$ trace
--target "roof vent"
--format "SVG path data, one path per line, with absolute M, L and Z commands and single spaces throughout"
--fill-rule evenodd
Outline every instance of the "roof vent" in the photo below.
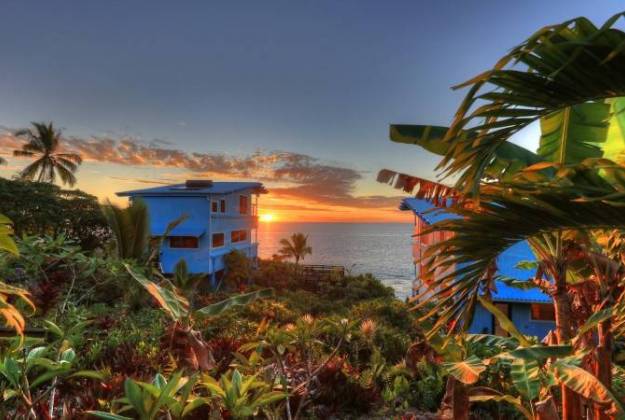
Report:
M 186 180 L 185 183 L 185 188 L 188 189 L 203 189 L 210 188 L 214 185 L 212 180 Z

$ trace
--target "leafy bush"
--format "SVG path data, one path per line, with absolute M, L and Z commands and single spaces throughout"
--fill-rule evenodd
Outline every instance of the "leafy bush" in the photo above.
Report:
M 248 283 L 251 278 L 252 268 L 250 259 L 242 252 L 237 250 L 233 250 L 225 256 L 225 274 L 223 279 L 228 286 L 234 290 L 243 290 L 244 286 Z
M 25 234 L 38 236 L 49 235 L 56 236 L 62 234 L 78 243 L 82 249 L 91 250 L 104 245 L 111 236 L 111 232 L 101 211 L 96 197 L 79 190 L 65 190 L 53 184 L 44 182 L 32 182 L 0 178 L 0 212 L 10 218 L 14 224 L 16 236 L 20 237 Z

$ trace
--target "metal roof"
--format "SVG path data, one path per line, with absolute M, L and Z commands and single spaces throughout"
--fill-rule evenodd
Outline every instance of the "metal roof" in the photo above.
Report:
M 442 208 L 437 208 L 427 201 L 425 200 L 414 198 L 404 198 L 399 207 L 400 210 L 410 210 L 428 224 L 432 224 L 444 220 L 459 218 L 461 217 L 452 213 L 448 213 Z
M 515 267 L 520 261 L 533 261 L 536 259 L 527 242 L 523 241 L 512 246 L 499 255 L 497 260 L 498 274 L 504 277 L 508 277 L 520 280 L 525 280 L 534 276 L 534 270 L 525 270 Z M 508 285 L 501 281 L 496 281 L 496 291 L 493 292 L 493 300 L 500 302 L 541 303 L 549 303 L 552 301 L 550 296 L 544 293 L 539 288 L 533 288 L 524 290 Z M 410 210 L 428 224 L 432 224 L 444 220 L 461 217 L 452 213 L 448 213 L 443 209 L 438 209 L 426 200 L 414 198 L 406 198 L 402 200 L 399 208 L 402 210 Z
M 233 182 L 215 181 L 210 187 L 202 188 L 189 188 L 184 184 L 169 185 L 145 189 L 126 191 L 116 193 L 117 196 L 133 196 L 137 195 L 166 196 L 186 196 L 209 195 L 217 195 L 226 194 L 249 189 L 253 189 L 258 193 L 265 193 L 267 192 L 262 183 L 258 182 Z

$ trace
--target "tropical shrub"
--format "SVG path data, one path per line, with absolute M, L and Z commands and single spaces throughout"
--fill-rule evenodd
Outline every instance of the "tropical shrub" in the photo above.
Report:
M 251 280 L 252 268 L 250 259 L 242 252 L 237 250 L 233 250 L 225 256 L 224 260 L 225 262 L 225 273 L 223 280 L 231 289 L 242 291 L 245 287 L 245 285 Z
M 63 235 L 79 244 L 82 249 L 89 250 L 104 246 L 111 236 L 111 232 L 101 210 L 96 197 L 79 190 L 65 190 L 55 185 L 45 182 L 32 182 L 0 178 L 0 212 L 12 220 L 16 237 L 27 235 L 40 236 L 47 235 L 56 236 Z

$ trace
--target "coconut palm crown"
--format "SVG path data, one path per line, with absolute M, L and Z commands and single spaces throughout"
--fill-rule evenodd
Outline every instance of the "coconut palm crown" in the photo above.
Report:
M 32 122 L 32 128 L 20 130 L 15 133 L 16 137 L 24 139 L 28 142 L 23 145 L 21 150 L 14 150 L 14 156 L 23 157 L 32 157 L 36 160 L 21 171 L 20 176 L 22 179 L 53 183 L 57 177 L 61 179 L 62 183 L 72 186 L 76 183 L 76 178 L 74 174 L 82 162 L 81 155 L 74 153 L 66 153 L 60 152 L 61 140 L 61 131 L 55 129 L 52 123 L 40 123 Z
M 290 239 L 286 238 L 281 239 L 280 243 L 282 247 L 279 251 L 280 255 L 286 258 L 291 258 L 295 259 L 295 263 L 298 264 L 300 260 L 304 259 L 306 255 L 312 255 L 312 249 L 307 242 L 308 236 L 301 233 L 295 233 L 291 235 Z

